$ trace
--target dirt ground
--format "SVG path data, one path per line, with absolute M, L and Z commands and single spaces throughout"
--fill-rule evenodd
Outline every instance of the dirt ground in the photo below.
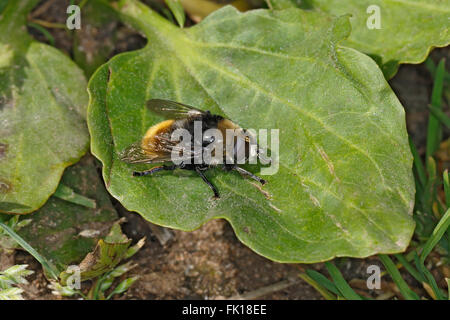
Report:
M 308 268 L 324 271 L 324 264 L 305 265 L 276 263 L 259 256 L 239 242 L 229 224 L 221 220 L 210 221 L 194 232 L 186 232 L 165 229 L 148 223 L 137 214 L 128 212 L 116 201 L 111 199 L 120 215 L 126 217 L 128 222 L 123 225 L 124 232 L 135 241 L 146 235 L 147 243 L 132 259 L 138 266 L 127 275 L 139 275 L 140 279 L 124 294 L 116 299 L 222 299 L 237 298 L 260 299 L 318 299 L 322 298 L 312 287 L 298 277 L 299 272 Z M 427 113 L 426 108 L 430 98 L 432 81 L 431 76 L 424 66 L 403 65 L 397 75 L 390 83 L 407 111 L 408 128 L 419 150 L 424 151 Z M 382 294 L 392 295 L 396 292 L 389 279 L 383 282 L 382 290 L 371 292 L 364 290 L 367 266 L 371 264 L 381 264 L 376 258 L 360 259 L 345 258 L 335 262 L 355 288 L 361 287 L 360 293 L 376 297 Z M 25 299 L 59 299 L 49 291 L 39 264 L 28 254 L 18 251 L 12 256 L 1 255 L 2 264 L 6 265 L 27 263 L 36 273 L 29 277 L 30 284 L 23 286 Z M 117 35 L 115 50 L 110 56 L 120 52 L 139 48 L 145 44 L 145 40 L 128 28 L 118 24 L 119 31 Z M 35 11 L 49 2 L 53 2 L 51 6 L 33 17 L 49 21 L 63 23 L 66 16 L 60 14 L 65 11 L 67 1 L 42 1 Z M 72 46 L 72 41 L 63 29 L 49 29 L 55 39 L 55 46 L 70 55 Z M 448 48 L 433 51 L 433 56 L 436 60 L 443 56 L 450 57 Z M 29 30 L 39 41 L 48 42 L 37 30 Z M 413 280 L 406 277 L 412 285 L 416 285 Z

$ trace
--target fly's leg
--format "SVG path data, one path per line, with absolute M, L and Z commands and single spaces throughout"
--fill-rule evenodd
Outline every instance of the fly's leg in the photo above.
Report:
M 150 175 L 163 170 L 174 170 L 179 166 L 174 165 L 168 166 L 162 165 L 164 166 L 160 166 L 154 167 L 148 170 L 140 172 L 133 172 L 133 176 L 143 176 Z
M 266 181 L 263 179 L 244 169 L 238 166 L 236 166 L 232 168 L 232 169 L 237 171 L 243 175 L 249 176 L 250 177 L 255 180 L 259 182 L 263 185 L 266 184 Z
M 211 189 L 214 193 L 214 197 L 218 199 L 219 198 L 220 198 L 219 194 L 216 188 L 207 178 L 199 167 L 195 167 L 195 170 L 197 173 L 203 180 Z

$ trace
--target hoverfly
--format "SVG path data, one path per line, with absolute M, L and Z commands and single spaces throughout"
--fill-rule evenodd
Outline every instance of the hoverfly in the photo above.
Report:
M 229 150 L 225 147 L 231 148 L 235 161 L 237 154 L 244 151 L 245 159 L 249 159 L 250 141 L 247 131 L 230 120 L 218 115 L 212 114 L 208 111 L 203 111 L 187 105 L 173 101 L 158 99 L 151 99 L 145 103 L 151 111 L 168 119 L 150 127 L 145 134 L 141 141 L 130 146 L 121 154 L 121 160 L 131 164 L 142 163 L 165 163 L 172 162 L 170 165 L 163 164 L 141 172 L 134 171 L 132 176 L 142 176 L 151 175 L 159 171 L 181 169 L 195 171 L 211 189 L 214 193 L 215 198 L 220 198 L 219 193 L 215 186 L 205 177 L 204 172 L 217 164 L 209 163 L 198 157 L 208 145 L 214 142 L 214 137 L 206 137 L 205 132 L 209 129 L 218 129 L 223 135 L 223 155 L 222 168 L 227 171 L 234 170 L 257 181 L 263 185 L 267 182 L 250 172 L 238 166 L 236 161 L 230 164 L 225 158 L 230 157 Z M 190 139 L 184 146 L 180 146 L 180 140 L 173 139 L 172 135 L 176 129 L 184 129 L 189 133 Z M 195 123 L 201 123 L 201 142 L 195 139 Z M 175 164 L 173 162 L 173 155 L 178 153 L 185 154 L 184 160 Z M 234 130 L 233 140 L 226 141 L 226 130 Z M 200 145 L 200 150 L 195 150 L 195 144 Z M 257 156 L 260 157 L 260 150 L 257 148 Z

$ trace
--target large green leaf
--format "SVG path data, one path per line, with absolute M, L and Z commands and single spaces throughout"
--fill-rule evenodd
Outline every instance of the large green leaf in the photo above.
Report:
M 400 63 L 419 63 L 423 62 L 433 47 L 443 47 L 450 44 L 450 0 L 306 0 L 301 2 L 301 7 L 317 9 L 338 16 L 348 13 L 352 14 L 351 22 L 352 30 L 350 37 L 342 43 L 367 54 L 375 59 L 382 69 L 387 79 L 394 76 Z M 380 15 L 381 29 L 368 29 L 367 24 L 368 19 L 370 25 L 371 17 L 375 12 L 369 6 L 378 6 Z M 283 8 L 298 5 L 299 1 L 293 0 L 269 0 L 277 8 Z
M 26 15 L 37 1 L 10 1 L 0 17 L 0 212 L 15 213 L 28 213 L 42 206 L 48 198 L 55 190 L 65 167 L 77 161 L 87 149 L 89 138 L 85 120 L 85 114 L 88 101 L 86 90 L 86 82 L 81 70 L 66 56 L 53 47 L 34 41 L 26 32 Z
M 138 212 L 154 223 L 184 230 L 193 230 L 212 218 L 225 218 L 231 223 L 239 239 L 257 252 L 276 261 L 309 262 L 322 261 L 337 256 L 362 257 L 382 252 L 387 253 L 403 251 L 408 245 L 414 226 L 411 214 L 414 197 L 414 184 L 411 171 L 412 161 L 406 134 L 404 110 L 373 60 L 360 52 L 338 45 L 351 32 L 348 17 L 332 18 L 324 14 L 293 9 L 280 11 L 256 10 L 243 14 L 230 6 L 218 10 L 194 27 L 183 29 L 177 28 L 139 2 L 128 1 L 119 3 L 122 19 L 140 29 L 150 40 L 143 50 L 118 55 L 97 70 L 89 82 L 90 102 L 88 110 L 88 124 L 91 135 L 91 151 L 103 162 L 103 175 L 108 189 L 127 209 Z M 148 167 L 127 164 L 119 160 L 119 153 L 134 142 L 139 141 L 149 126 L 161 120 L 145 108 L 145 101 L 150 98 L 171 99 L 224 115 L 246 128 L 280 128 L 280 169 L 277 174 L 265 177 L 269 182 L 262 188 L 234 173 L 228 173 L 218 169 L 206 173 L 221 192 L 221 200 L 211 200 L 211 190 L 194 173 L 183 171 L 145 177 L 133 177 L 131 171 Z

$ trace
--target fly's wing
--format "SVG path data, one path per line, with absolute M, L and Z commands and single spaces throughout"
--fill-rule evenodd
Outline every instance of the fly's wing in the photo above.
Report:
M 181 154 L 184 159 L 192 158 L 196 157 L 196 152 L 194 152 L 190 146 L 183 145 L 176 141 L 172 141 L 169 132 L 163 132 L 160 134 L 156 135 L 144 146 L 140 143 L 136 143 L 130 146 L 120 154 L 120 159 L 125 162 L 130 163 L 155 163 L 172 161 L 172 154 Z M 151 99 L 146 102 L 147 107 L 152 111 L 169 119 L 191 119 L 199 117 L 207 113 L 205 112 L 184 104 L 168 100 L 158 99 Z
M 151 99 L 146 102 L 147 107 L 152 111 L 158 114 L 163 116 L 168 119 L 181 119 L 186 118 L 191 119 L 206 114 L 206 112 L 184 104 L 168 100 L 158 99 Z
M 154 153 L 150 153 L 142 148 L 141 143 L 136 143 L 131 145 L 119 154 L 120 160 L 131 164 L 144 163 L 163 162 L 165 161 L 166 155 Z
M 194 152 L 190 145 L 186 146 L 178 142 L 180 141 L 172 141 L 167 133 L 163 133 L 165 134 L 157 135 L 143 148 L 140 142 L 133 144 L 124 150 L 120 155 L 120 159 L 125 162 L 134 164 L 141 163 L 159 163 L 172 161 L 173 155 L 180 157 L 183 159 L 194 159 L 198 152 Z

